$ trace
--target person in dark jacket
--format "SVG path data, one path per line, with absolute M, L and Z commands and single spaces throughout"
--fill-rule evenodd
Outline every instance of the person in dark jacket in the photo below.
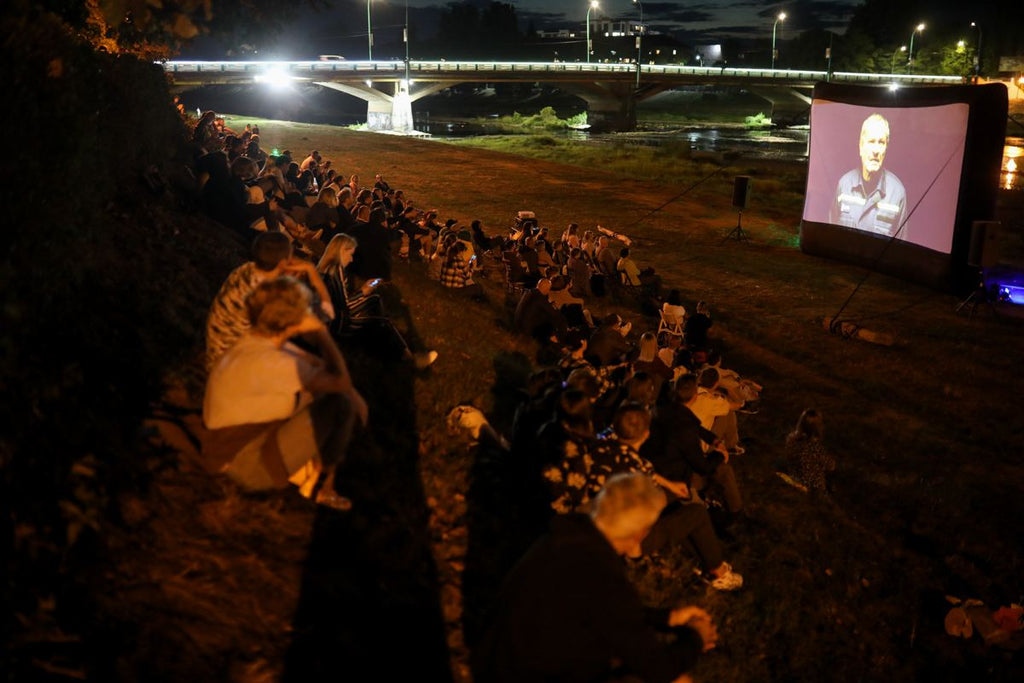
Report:
M 715 433 L 702 427 L 700 421 L 690 408 L 697 394 L 697 382 L 694 374 L 680 376 L 674 383 L 671 399 L 665 404 L 658 407 L 652 423 L 650 436 L 641 449 L 641 454 L 654 465 L 659 474 L 671 480 L 684 482 L 700 490 L 709 482 L 720 490 L 729 514 L 736 515 L 742 511 L 743 503 L 734 472 L 729 462 L 729 454 Z
M 551 281 L 545 278 L 541 278 L 535 287 L 524 292 L 516 308 L 514 319 L 514 327 L 517 332 L 533 337 L 539 341 L 546 342 L 553 336 L 563 341 L 567 332 L 567 322 L 564 316 L 554 308 L 548 297 L 551 290 Z
M 664 683 L 680 680 L 693 666 L 700 653 L 714 647 L 719 636 L 709 614 L 699 607 L 685 606 L 670 610 L 646 610 L 626 575 L 620 555 L 634 555 L 666 503 L 665 494 L 648 477 L 635 473 L 611 477 L 595 501 L 592 513 L 563 515 L 553 519 L 549 534 L 536 542 L 505 580 L 492 624 L 474 655 L 475 680 L 483 683 L 537 681 L 583 682 L 608 680 L 611 676 L 629 673 L 649 683 Z M 667 644 L 656 637 L 657 629 L 673 630 L 676 638 Z

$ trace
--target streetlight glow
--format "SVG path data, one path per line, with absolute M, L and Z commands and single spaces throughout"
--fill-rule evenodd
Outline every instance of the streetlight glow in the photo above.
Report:
M 778 15 L 776 20 L 773 25 L 772 40 L 772 54 L 771 67 L 774 71 L 777 56 L 776 43 L 776 30 L 779 23 L 784 21 L 787 17 L 786 12 L 780 12 Z
M 591 62 L 592 47 L 590 33 L 590 15 L 592 10 L 598 8 L 598 0 L 591 0 L 587 11 L 586 20 L 586 35 L 587 57 L 587 63 Z
M 901 45 L 898 49 L 894 50 L 892 57 L 891 64 L 891 68 L 890 73 L 893 74 L 895 67 L 895 61 L 896 55 L 900 52 L 907 52 L 907 45 Z
M 908 72 L 912 74 L 913 68 L 913 53 L 914 39 L 917 33 L 923 32 L 926 26 L 923 22 L 917 25 L 911 35 L 908 56 Z

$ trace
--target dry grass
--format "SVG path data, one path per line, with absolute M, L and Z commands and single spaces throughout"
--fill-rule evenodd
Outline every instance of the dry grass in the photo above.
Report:
M 688 303 L 708 299 L 727 364 L 766 385 L 763 411 L 740 422 L 748 449 L 737 467 L 755 522 L 728 551 L 748 585 L 737 595 L 710 594 L 687 578 L 688 558 L 669 558 L 669 570 L 641 571 L 637 579 L 649 599 L 664 603 L 680 600 L 705 604 L 719 621 L 724 643 L 697 667 L 699 680 L 905 680 L 918 678 L 1010 680 L 1021 672 L 1021 660 L 943 634 L 944 594 L 979 597 L 994 607 L 1020 598 L 1019 492 L 1024 488 L 1019 456 L 1023 428 L 1016 407 L 1021 326 L 1015 322 L 955 317 L 955 298 L 872 274 L 843 315 L 900 340 L 892 349 L 841 339 L 822 330 L 822 318 L 833 315 L 866 273 L 856 268 L 802 255 L 793 243 L 799 217 L 788 199 L 763 212 L 757 203 L 743 218 L 752 243 L 721 242 L 734 221 L 725 178 L 647 215 L 680 192 L 678 185 L 620 176 L 603 167 L 584 168 L 497 152 L 299 124 L 259 122 L 266 147 L 291 148 L 296 157 L 316 147 L 343 172 L 381 173 L 422 207 L 434 206 L 465 223 L 479 217 L 491 233 L 504 229 L 517 209 L 531 209 L 554 231 L 573 220 L 588 228 L 599 223 L 635 237 L 638 260 L 654 266 Z M 388 543 L 391 524 L 428 535 L 433 561 L 413 565 L 442 620 L 455 678 L 466 680 L 467 652 L 461 630 L 463 568 L 471 550 L 478 463 L 473 450 L 450 440 L 442 418 L 458 402 L 471 400 L 503 424 L 510 380 L 521 373 L 534 348 L 510 336 L 502 289 L 488 280 L 489 304 L 465 303 L 411 270 L 396 273 L 396 282 L 424 338 L 442 354 L 433 370 L 409 384 L 415 404 L 414 432 L 396 436 L 395 458 L 360 464 L 352 474 L 357 500 L 398 497 L 373 535 Z M 245 679 L 251 671 L 278 672 L 296 602 L 312 513 L 285 500 L 247 501 L 198 474 L 182 474 L 165 484 L 201 491 L 202 504 L 183 511 L 173 490 L 160 490 L 143 535 L 150 560 L 134 594 L 126 584 L 117 601 L 139 623 L 155 619 L 152 634 L 170 634 L 198 658 L 221 657 L 225 678 Z M 809 499 L 773 476 L 785 434 L 807 405 L 825 412 L 828 444 L 840 460 L 831 500 Z M 359 381 L 375 398 L 373 420 L 386 422 L 394 409 L 373 365 L 360 362 Z M 628 310 L 639 332 L 656 323 Z M 377 567 L 382 584 L 390 585 L 388 570 Z M 397 484 L 400 472 L 419 480 Z M 247 599 L 255 591 L 273 601 Z

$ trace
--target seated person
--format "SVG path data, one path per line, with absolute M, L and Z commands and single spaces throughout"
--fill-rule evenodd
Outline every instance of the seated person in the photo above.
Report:
M 623 362 L 626 356 L 633 348 L 632 344 L 625 338 L 624 333 L 628 334 L 631 324 L 624 325 L 620 317 L 616 313 L 605 317 L 589 339 L 587 357 L 596 366 L 612 365 Z
M 552 521 L 550 533 L 536 543 L 505 580 L 489 631 L 474 655 L 474 678 L 481 683 L 536 681 L 606 681 L 628 673 L 650 683 L 681 681 L 700 653 L 714 647 L 718 635 L 707 612 L 692 606 L 646 613 L 637 593 L 630 584 L 619 556 L 633 554 L 665 505 L 665 495 L 645 476 L 633 474 L 612 478 L 596 499 L 591 513 L 560 516 Z M 674 628 L 677 638 L 669 644 L 657 637 L 655 628 Z
M 572 457 L 572 452 L 557 465 L 546 470 L 544 476 L 558 495 L 551 504 L 557 512 L 584 509 L 612 475 L 635 472 L 648 476 L 674 496 L 682 499 L 665 508 L 652 528 L 652 534 L 636 551 L 634 557 L 664 551 L 670 546 L 688 542 L 695 547 L 707 571 L 713 576 L 712 587 L 718 590 L 731 591 L 742 587 L 742 577 L 732 571 L 731 566 L 723 561 L 721 545 L 716 536 L 706 509 L 701 502 L 691 502 L 690 490 L 684 482 L 669 480 L 655 471 L 653 465 L 638 453 L 650 433 L 650 413 L 640 405 L 626 403 L 616 411 L 613 421 L 614 432 L 611 438 L 602 440 L 591 446 L 585 456 Z
M 571 284 L 570 285 L 571 293 L 575 296 L 583 298 L 589 297 L 593 295 L 593 291 L 591 287 L 591 277 L 592 273 L 582 251 L 578 246 L 571 249 L 567 266 Z
M 328 319 L 334 318 L 335 313 L 326 287 L 311 263 L 293 257 L 291 242 L 287 235 L 279 232 L 258 233 L 252 244 L 253 260 L 238 267 L 227 278 L 216 295 L 207 318 L 206 337 L 206 368 L 210 371 L 219 359 L 248 331 L 250 324 L 245 299 L 261 282 L 286 274 L 304 278 L 320 297 L 322 311 Z
M 700 351 L 708 351 L 708 335 L 712 322 L 708 305 L 705 301 L 699 301 L 696 306 L 696 312 L 688 318 L 684 327 L 684 337 L 686 344 L 691 350 Z
M 729 453 L 715 433 L 703 427 L 692 409 L 698 392 L 696 378 L 692 375 L 685 375 L 678 378 L 671 387 L 671 393 L 666 402 L 658 407 L 651 426 L 651 436 L 641 447 L 641 454 L 651 462 L 658 471 L 671 480 L 684 482 L 696 490 L 701 491 L 708 485 L 712 485 L 720 492 L 730 519 L 742 511 L 743 503 L 733 468 L 729 462 Z
M 438 353 L 432 350 L 411 351 L 407 342 L 384 313 L 380 297 L 373 292 L 381 285 L 381 280 L 376 279 L 365 282 L 357 291 L 351 291 L 345 269 L 353 260 L 358 244 L 354 237 L 340 233 L 329 242 L 317 267 L 329 292 L 336 315 L 330 326 L 331 333 L 338 339 L 351 334 L 363 341 L 368 349 L 384 351 L 402 359 L 413 361 L 418 369 L 426 368 L 436 360 Z
M 516 308 L 514 319 L 514 327 L 517 332 L 532 337 L 541 342 L 549 341 L 553 337 L 559 340 L 564 340 L 568 327 L 566 319 L 551 303 L 548 298 L 551 288 L 551 281 L 545 278 L 540 278 L 535 288 L 529 289 L 524 292 Z
M 685 322 L 686 316 L 686 308 L 682 305 L 681 296 L 679 290 L 673 288 L 669 293 L 667 298 L 662 307 L 662 312 L 666 320 L 681 325 Z
M 290 480 L 307 497 L 316 496 L 316 502 L 344 510 L 351 505 L 334 491 L 334 469 L 344 455 L 356 420 L 365 425 L 368 406 L 353 385 L 343 357 L 323 323 L 310 309 L 311 296 L 308 289 L 292 277 L 280 277 L 261 282 L 244 300 L 252 328 L 217 362 L 209 377 L 204 397 L 203 420 L 210 433 L 202 448 L 209 468 L 223 471 L 249 492 L 284 487 Z M 288 342 L 300 334 L 320 355 L 313 355 Z
M 620 273 L 622 283 L 628 286 L 639 287 L 641 284 L 641 273 L 639 268 L 630 256 L 630 252 L 629 248 L 623 248 L 620 252 L 620 256 L 615 269 Z
M 481 286 L 472 279 L 472 264 L 465 259 L 466 245 L 457 240 L 448 248 L 441 270 L 441 284 L 447 288 L 462 291 L 478 299 L 484 295 Z
M 727 449 L 737 454 L 741 454 L 745 451 L 739 444 L 737 421 L 735 411 L 742 408 L 742 403 L 731 400 L 724 392 L 719 390 L 719 372 L 714 368 L 706 368 L 699 374 L 698 385 L 698 392 L 691 409 L 700 420 L 703 427 L 713 431 L 722 439 Z
M 581 298 L 573 296 L 569 288 L 569 284 L 564 275 L 556 274 L 551 279 L 551 289 L 548 295 L 551 304 L 565 316 L 571 327 L 584 327 L 594 328 L 594 323 L 590 312 L 585 306 L 585 301 Z
M 824 494 L 828 492 L 826 473 L 836 470 L 836 460 L 825 448 L 823 442 L 823 422 L 821 414 L 816 409 L 806 409 L 802 413 L 794 430 L 786 438 L 786 452 L 788 464 L 794 468 L 796 475 L 796 483 L 813 492 Z

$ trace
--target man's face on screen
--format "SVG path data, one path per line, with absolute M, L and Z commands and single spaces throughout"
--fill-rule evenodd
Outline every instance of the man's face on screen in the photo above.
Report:
M 878 119 L 869 119 L 864 125 L 861 132 L 859 149 L 862 165 L 862 175 L 866 181 L 879 172 L 883 164 L 886 152 L 889 132 L 884 120 Z

